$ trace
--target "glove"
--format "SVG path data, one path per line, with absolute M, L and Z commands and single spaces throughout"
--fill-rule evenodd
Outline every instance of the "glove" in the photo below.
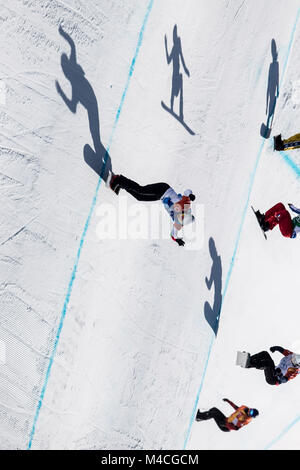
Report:
M 185 244 L 184 240 L 180 238 L 179 238 L 175 239 L 175 240 L 179 246 L 184 246 Z

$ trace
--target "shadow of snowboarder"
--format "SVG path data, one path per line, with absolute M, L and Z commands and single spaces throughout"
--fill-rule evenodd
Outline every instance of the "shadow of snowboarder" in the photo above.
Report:
M 167 61 L 168 65 L 172 62 L 173 63 L 172 86 L 170 102 L 170 108 L 161 100 L 161 106 L 180 122 L 191 135 L 194 135 L 194 132 L 188 127 L 184 121 L 183 110 L 183 77 L 181 72 L 180 74 L 180 64 L 182 64 L 184 71 L 189 78 L 190 74 L 187 68 L 184 59 L 182 51 L 181 40 L 177 33 L 177 25 L 175 24 L 173 31 L 173 46 L 170 54 L 168 53 L 167 38 L 165 34 L 165 48 Z M 179 114 L 174 113 L 174 103 L 175 97 L 179 97 Z
M 206 276 L 205 280 L 207 288 L 210 290 L 214 283 L 214 302 L 212 307 L 208 302 L 205 302 L 204 307 L 204 313 L 206 320 L 216 335 L 218 331 L 220 315 L 222 300 L 222 268 L 221 257 L 218 255 L 215 244 L 214 239 L 211 237 L 209 240 L 209 249 L 213 264 L 211 269 L 210 280 Z
M 274 39 L 272 39 L 271 44 L 271 51 L 273 60 L 269 66 L 268 85 L 266 99 L 266 110 L 267 120 L 266 125 L 262 122 L 260 133 L 263 138 L 269 138 L 271 133 L 272 126 L 275 110 L 277 99 L 279 95 L 279 70 L 278 55 L 276 43 Z
M 69 58 L 64 52 L 61 56 L 61 65 L 65 76 L 70 82 L 72 89 L 72 95 L 70 100 L 65 94 L 57 80 L 55 82 L 57 91 L 71 112 L 76 113 L 78 104 L 81 104 L 87 111 L 90 131 L 93 142 L 94 150 L 88 143 L 84 147 L 84 158 L 87 164 L 105 181 L 107 180 L 108 172 L 111 171 L 111 160 L 109 155 L 101 141 L 100 134 L 100 125 L 97 99 L 91 85 L 85 76 L 85 72 L 77 62 L 76 55 L 76 50 L 74 42 L 68 33 L 63 30 L 62 26 L 59 26 L 59 32 L 64 39 L 69 43 L 71 50 Z

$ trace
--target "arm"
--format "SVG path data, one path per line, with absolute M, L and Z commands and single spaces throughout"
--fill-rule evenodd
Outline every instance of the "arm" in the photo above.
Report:
M 212 270 L 211 273 L 210 278 L 209 280 L 206 276 L 205 279 L 206 285 L 209 290 L 211 289 L 213 281 L 213 279 Z
M 65 94 L 60 85 L 58 81 L 56 79 L 55 83 L 57 91 L 62 98 L 65 103 L 70 110 L 71 112 L 75 113 L 76 111 L 76 103 L 73 97 L 73 87 L 72 90 L 72 99 L 69 99 Z
M 276 70 L 276 98 L 280 97 L 279 96 L 279 64 L 277 61 L 276 65 L 277 63 Z
M 236 410 L 238 409 L 238 405 L 237 407 L 233 402 L 226 398 L 223 398 L 223 402 L 224 401 L 228 403 Z
M 298 214 L 300 214 L 300 209 L 299 209 L 292 204 L 290 202 L 288 205 L 292 211 Z
M 59 27 L 59 32 L 64 39 L 69 43 L 71 49 L 70 60 L 75 63 L 76 63 L 76 51 L 74 42 L 70 36 L 64 31 L 61 25 Z
M 184 246 L 185 244 L 184 240 L 182 238 L 178 238 L 178 232 L 182 227 L 181 225 L 174 223 L 171 233 L 171 238 L 180 246 Z
M 270 64 L 269 71 L 268 80 L 268 84 L 266 98 L 266 114 L 268 114 L 268 110 L 270 98 L 270 82 L 271 70 L 271 66 Z

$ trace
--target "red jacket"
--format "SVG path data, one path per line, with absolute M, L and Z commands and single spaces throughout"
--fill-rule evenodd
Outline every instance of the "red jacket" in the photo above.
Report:
M 229 416 L 226 421 L 226 425 L 228 429 L 233 430 L 238 430 L 242 427 L 248 424 L 249 424 L 252 419 L 247 413 L 246 410 L 250 409 L 249 408 L 243 405 L 236 409 L 236 411 Z

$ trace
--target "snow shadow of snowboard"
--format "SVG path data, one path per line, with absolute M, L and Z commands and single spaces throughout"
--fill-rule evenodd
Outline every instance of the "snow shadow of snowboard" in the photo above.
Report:
M 210 236 L 209 243 L 209 249 L 210 255 L 212 259 L 212 264 L 211 271 L 209 280 L 206 276 L 205 280 L 208 290 L 211 290 L 213 284 L 214 286 L 214 301 L 212 306 L 206 301 L 204 305 L 204 315 L 206 320 L 212 329 L 215 335 L 217 336 L 218 329 L 219 325 L 220 315 L 222 300 L 222 265 L 221 258 L 218 254 L 215 244 L 214 239 Z

